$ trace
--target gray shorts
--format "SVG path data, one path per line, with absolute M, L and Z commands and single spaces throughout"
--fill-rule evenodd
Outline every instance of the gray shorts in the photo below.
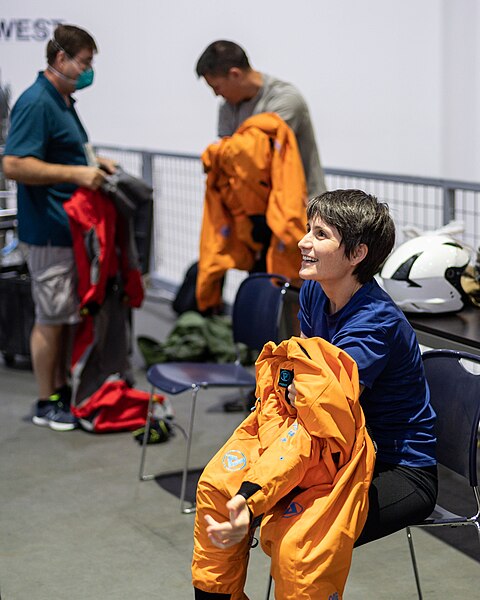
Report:
M 37 324 L 46 325 L 74 324 L 80 322 L 79 309 L 79 303 L 77 295 L 77 272 L 72 248 L 68 247 L 46 246 L 39 246 L 22 244 L 22 249 L 25 254 L 32 282 L 32 294 L 35 306 L 35 320 Z

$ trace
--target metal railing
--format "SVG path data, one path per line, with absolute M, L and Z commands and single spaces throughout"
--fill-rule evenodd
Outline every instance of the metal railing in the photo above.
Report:
M 113 147 L 101 145 L 96 148 L 99 153 L 116 159 L 125 169 L 149 182 L 154 189 L 154 225 L 151 270 L 153 280 L 167 288 L 174 289 L 182 280 L 187 267 L 198 258 L 198 250 L 205 181 L 200 157 L 196 155 Z M 464 230 L 456 237 L 471 248 L 476 248 L 480 243 L 480 184 L 451 180 L 326 168 L 325 172 L 328 189 L 345 188 L 359 188 L 375 195 L 382 201 L 388 204 L 397 229 L 397 245 L 405 240 L 405 228 L 415 228 L 419 230 L 435 230 L 453 221 L 462 221 Z M 225 288 L 225 299 L 232 302 L 237 286 L 246 274 L 233 271 L 228 274 Z
M 205 178 L 199 155 L 165 152 L 104 145 L 97 145 L 96 150 L 100 154 L 117 160 L 125 170 L 151 184 L 154 190 L 154 203 L 153 244 L 150 269 L 153 283 L 172 293 L 182 281 L 186 270 L 198 257 L 199 238 L 202 215 Z M 463 232 L 455 236 L 466 245 L 475 250 L 480 243 L 480 184 L 451 180 L 326 168 L 325 172 L 328 189 L 343 188 L 359 188 L 375 195 L 382 201 L 388 204 L 397 228 L 397 245 L 405 239 L 405 229 L 431 230 L 436 229 L 455 220 L 463 222 Z M 233 271 L 228 274 L 225 289 L 225 300 L 231 302 L 240 281 L 245 277 L 245 273 Z M 12 191 L 8 192 L 10 207 Z

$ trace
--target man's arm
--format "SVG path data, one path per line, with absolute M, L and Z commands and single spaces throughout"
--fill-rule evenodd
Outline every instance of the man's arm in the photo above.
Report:
M 69 183 L 90 189 L 95 190 L 99 188 L 105 179 L 106 174 L 101 168 L 79 165 L 65 165 L 48 163 L 34 157 L 22 157 L 7 155 L 3 157 L 3 170 L 6 177 L 27 185 L 50 185 L 62 183 Z
M 269 100 L 266 108 L 269 112 L 273 112 L 282 118 L 293 131 L 296 135 L 300 126 L 304 119 L 305 114 L 308 110 L 304 101 L 299 95 L 287 92 L 274 97 Z

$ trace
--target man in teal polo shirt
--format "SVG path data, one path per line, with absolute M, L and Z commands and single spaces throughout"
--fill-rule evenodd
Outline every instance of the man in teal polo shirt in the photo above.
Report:
M 114 162 L 94 156 L 88 144 L 88 136 L 78 117 L 71 94 L 76 90 L 89 86 L 93 80 L 92 62 L 97 46 L 92 36 L 84 30 L 72 25 L 59 25 L 47 45 L 47 69 L 39 74 L 37 80 L 20 96 L 11 113 L 11 123 L 4 154 L 3 165 L 5 176 L 16 181 L 18 185 L 18 237 L 25 247 L 28 266 L 32 279 L 32 293 L 35 304 L 35 322 L 30 340 L 33 367 L 37 382 L 39 394 L 32 421 L 38 425 L 46 425 L 57 431 L 67 431 L 75 428 L 76 422 L 69 409 L 70 395 L 67 381 L 70 343 L 73 327 L 79 320 L 76 286 L 76 272 L 68 220 L 63 204 L 79 186 L 94 190 L 101 186 L 107 174 L 115 171 Z

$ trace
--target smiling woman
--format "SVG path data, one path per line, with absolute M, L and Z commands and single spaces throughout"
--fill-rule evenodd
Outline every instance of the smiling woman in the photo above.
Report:
M 365 244 L 360 244 L 350 258 L 345 255 L 341 236 L 336 228 L 323 222 L 321 218 L 315 217 L 309 225 L 307 233 L 298 244 L 302 254 L 302 261 L 299 273 L 302 279 L 311 279 L 323 283 L 323 288 L 329 290 L 328 296 L 331 304 L 330 308 L 332 313 L 342 308 L 361 286 L 356 278 L 349 277 L 358 263 L 365 258 L 368 251 Z
M 226 445 L 212 460 L 202 475 L 197 492 L 194 558 L 192 568 L 196 600 L 219 598 L 234 600 L 242 598 L 249 539 L 259 514 L 263 514 L 260 537 L 264 548 L 272 556 L 271 571 L 279 597 L 287 597 L 283 590 L 294 590 L 292 597 L 342 597 L 344 582 L 335 580 L 334 573 L 347 574 L 354 542 L 358 545 L 387 535 L 426 518 L 434 508 L 437 494 L 434 424 L 435 419 L 416 336 L 402 312 L 376 282 L 374 276 L 394 246 L 395 228 L 387 206 L 361 190 L 334 190 L 313 198 L 307 206 L 308 230 L 299 243 L 302 259 L 299 274 L 305 281 L 301 288 L 299 317 L 303 340 L 293 337 L 285 344 L 300 345 L 299 355 L 289 346 L 289 363 L 280 365 L 294 374 L 287 391 L 279 384 L 279 397 L 289 402 L 276 411 L 265 411 L 274 386 L 269 383 L 263 396 L 261 366 L 268 344 L 257 362 L 257 408 L 239 428 Z M 368 494 L 368 515 L 343 539 L 346 530 L 337 515 L 329 525 L 329 540 L 320 542 L 316 536 L 326 528 L 319 510 L 310 510 L 321 497 L 323 487 L 313 484 L 311 479 L 275 478 L 278 465 L 296 465 L 305 456 L 324 456 L 330 440 L 347 439 L 324 429 L 326 421 L 339 428 L 342 422 L 341 411 L 335 410 L 327 420 L 325 407 L 332 401 L 330 385 L 319 385 L 330 370 L 317 354 L 307 374 L 301 367 L 306 356 L 310 359 L 317 344 L 325 345 L 342 360 L 331 370 L 343 383 L 342 366 L 352 364 L 357 387 L 348 398 L 359 403 L 368 434 L 357 446 L 376 449 L 373 477 L 364 484 Z M 261 440 L 262 454 L 251 454 L 250 463 L 234 460 L 240 467 L 232 483 L 230 468 L 215 468 L 217 457 L 239 452 L 252 429 L 252 420 L 264 418 L 271 437 L 268 444 Z M 302 412 L 307 397 L 309 414 L 322 409 L 321 428 L 308 428 L 308 439 L 323 446 L 321 453 L 293 446 L 288 457 L 283 445 L 300 438 L 300 433 L 308 424 Z M 285 413 L 292 421 L 286 436 L 275 423 Z M 341 559 L 339 571 L 324 557 L 332 555 L 338 560 L 340 548 L 351 548 Z M 335 488 L 335 468 L 332 464 L 324 483 Z M 353 496 L 348 492 L 341 500 L 342 511 L 347 511 Z M 272 483 L 279 479 L 286 485 L 274 494 Z M 323 467 L 319 464 L 305 473 L 321 474 Z M 275 462 L 274 445 L 279 443 L 281 456 Z M 349 399 L 347 413 L 352 415 L 353 405 Z M 268 485 L 257 474 L 256 469 L 264 475 Z M 298 548 L 308 548 L 304 556 Z M 305 510 L 292 510 L 299 505 Z M 338 466 L 338 456 L 332 462 Z
M 360 190 L 336 190 L 312 199 L 307 208 L 309 230 L 299 244 L 302 255 L 301 278 L 307 280 L 301 288 L 299 317 L 303 337 L 321 337 L 347 352 L 357 362 L 361 387 L 360 402 L 366 417 L 367 427 L 377 447 L 377 456 L 374 476 L 370 490 L 370 509 L 366 524 L 356 545 L 393 533 L 428 516 L 433 508 L 437 494 L 434 425 L 435 416 L 430 404 L 430 396 L 423 369 L 420 352 L 414 332 L 402 312 L 376 282 L 374 277 L 392 249 L 395 237 L 394 226 L 386 205 Z M 295 386 L 290 391 L 294 401 Z
M 388 206 L 379 203 L 372 197 L 358 190 L 342 190 L 342 196 L 350 198 L 351 206 L 344 206 L 338 201 L 339 191 L 327 193 L 310 201 L 307 210 L 308 225 L 306 234 L 298 244 L 302 254 L 302 264 L 299 274 L 302 279 L 309 279 L 319 282 L 330 300 L 332 313 L 341 309 L 362 285 L 373 277 L 393 247 L 395 236 L 394 226 L 388 214 Z M 353 211 L 353 202 L 358 206 L 358 211 Z

